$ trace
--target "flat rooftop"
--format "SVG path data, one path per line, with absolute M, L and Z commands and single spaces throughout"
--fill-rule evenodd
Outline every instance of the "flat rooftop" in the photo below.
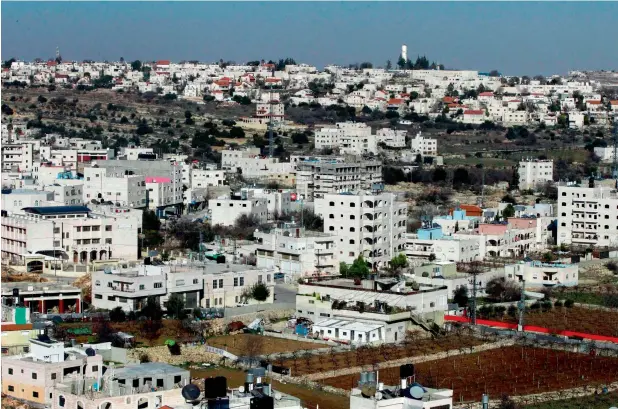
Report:
M 16 288 L 20 290 L 20 292 L 38 292 L 42 291 L 49 292 L 72 291 L 81 292 L 81 289 L 70 285 L 62 284 L 51 282 L 6 282 L 2 284 L 2 294 L 7 295 L 12 294 L 12 290 Z M 30 286 L 33 289 L 29 289 Z
M 176 375 L 179 373 L 189 372 L 182 368 L 160 362 L 149 362 L 134 365 L 130 365 L 122 367 L 118 367 L 114 368 L 114 376 L 118 378 L 134 379 L 146 376 L 153 377 L 169 375 Z
M 384 324 L 371 323 L 369 322 L 355 320 L 337 319 L 326 319 L 315 323 L 314 326 L 320 326 L 338 329 L 342 329 L 354 331 L 359 332 L 367 332 L 375 330 L 384 327 Z

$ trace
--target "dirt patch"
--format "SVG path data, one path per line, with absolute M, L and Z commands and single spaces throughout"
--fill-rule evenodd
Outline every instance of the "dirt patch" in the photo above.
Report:
M 571 388 L 587 385 L 593 388 L 613 382 L 618 376 L 618 359 L 544 349 L 516 346 L 466 355 L 460 355 L 439 360 L 415 364 L 416 381 L 427 387 L 449 388 L 454 390 L 453 401 L 479 401 L 483 393 L 487 393 L 491 396 L 499 396 L 504 393 L 510 395 L 524 395 Z M 348 390 L 357 384 L 361 374 L 355 374 L 324 379 L 325 384 Z M 399 381 L 399 367 L 380 370 L 380 381 L 388 385 L 397 385 Z
M 299 398 L 302 402 L 302 407 L 313 409 L 317 407 L 331 409 L 349 407 L 349 399 L 348 397 L 315 390 L 295 384 L 288 383 L 284 384 L 273 379 L 272 384 L 274 389 Z M 217 367 L 210 369 L 191 369 L 191 378 L 201 378 L 215 376 L 226 376 L 229 387 L 236 388 L 244 383 L 245 375 L 243 371 L 234 369 Z
M 390 361 L 414 356 L 425 355 L 449 350 L 466 349 L 482 344 L 481 340 L 468 336 L 449 335 L 435 339 L 412 339 L 398 346 L 394 345 L 384 344 L 378 347 L 361 347 L 349 352 L 332 352 L 317 355 L 301 352 L 293 359 L 275 359 L 273 363 L 291 368 L 293 376 L 298 376 L 335 370 L 343 368 L 348 368 L 364 366 L 372 366 L 380 362 Z
M 255 356 L 302 350 L 316 349 L 325 347 L 325 345 L 315 343 L 250 334 L 238 334 L 234 335 L 227 335 L 212 337 L 207 340 L 207 344 L 219 348 L 224 349 L 231 353 L 239 356 L 243 356 L 249 354 Z

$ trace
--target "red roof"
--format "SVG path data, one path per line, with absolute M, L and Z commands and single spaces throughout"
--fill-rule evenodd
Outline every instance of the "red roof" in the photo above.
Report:
M 475 217 L 482 216 L 482 209 L 479 207 L 475 205 L 470 205 L 462 204 L 459 206 L 460 210 L 465 210 L 466 212 L 466 216 L 470 216 Z M 455 209 L 449 209 L 449 215 L 452 215 Z
M 446 96 L 444 97 L 443 98 L 443 102 L 447 103 L 451 103 L 455 102 L 455 98 L 454 97 Z
M 156 74 L 159 75 L 170 75 L 170 73 L 169 72 L 157 71 Z
M 464 115 L 483 115 L 486 113 L 482 110 L 466 110 L 465 112 L 464 110 Z
M 591 100 L 587 101 L 587 105 L 588 104 L 596 105 L 601 104 L 601 101 L 599 100 Z
M 279 78 L 269 77 L 271 78 L 266 78 L 265 82 L 279 82 L 282 80 Z
M 57 64 L 57 62 L 52 60 L 48 61 L 47 62 L 47 66 L 56 66 Z
M 482 92 L 478 95 L 481 96 L 486 96 L 490 97 L 494 95 L 493 92 Z
M 55 78 L 68 78 L 68 75 L 64 74 L 55 74 Z
M 391 105 L 398 105 L 404 103 L 404 99 L 398 98 L 392 98 L 388 100 L 388 104 Z
M 156 65 L 160 66 L 169 65 L 170 65 L 170 60 L 160 60 L 156 62 Z
M 28 330 L 32 330 L 34 325 L 30 324 L 19 324 L 5 323 L 1 323 L 0 327 L 2 331 L 11 331 Z
M 610 105 L 618 105 L 618 100 L 611 100 L 610 103 Z

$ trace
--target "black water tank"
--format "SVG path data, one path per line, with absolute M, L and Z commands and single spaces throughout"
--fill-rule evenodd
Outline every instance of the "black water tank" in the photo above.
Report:
M 408 378 L 409 377 L 414 376 L 415 372 L 414 365 L 412 364 L 405 364 L 400 366 L 400 379 Z

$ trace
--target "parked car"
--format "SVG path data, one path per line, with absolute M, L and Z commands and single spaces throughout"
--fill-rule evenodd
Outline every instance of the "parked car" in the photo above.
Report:
M 284 279 L 285 275 L 284 273 L 275 273 L 274 276 L 275 281 L 277 279 Z

